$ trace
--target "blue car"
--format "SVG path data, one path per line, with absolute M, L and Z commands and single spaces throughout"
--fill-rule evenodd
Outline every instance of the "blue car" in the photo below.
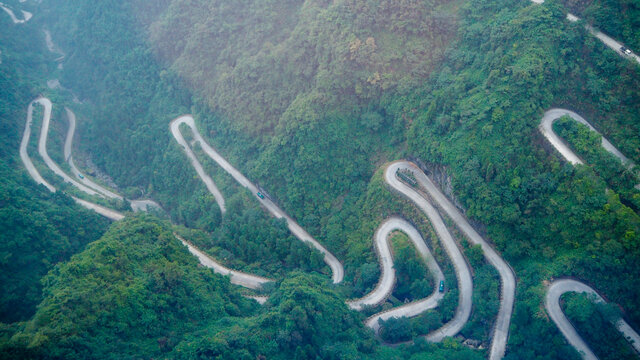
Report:
M 439 292 L 442 293 L 443 293 L 445 289 L 445 285 L 443 280 L 441 280 L 439 286 Z
M 265 197 L 261 192 L 257 192 L 256 195 L 261 199 L 265 199 Z

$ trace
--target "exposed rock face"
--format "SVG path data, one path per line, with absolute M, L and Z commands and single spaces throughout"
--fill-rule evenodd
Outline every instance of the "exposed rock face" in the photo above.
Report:
M 463 206 L 454 195 L 454 189 L 453 189 L 451 176 L 448 174 L 448 170 L 446 166 L 440 164 L 430 163 L 426 163 L 419 159 L 415 158 L 410 158 L 408 159 L 416 164 L 437 184 L 444 193 L 454 204 L 458 209 L 464 213 L 466 212 Z

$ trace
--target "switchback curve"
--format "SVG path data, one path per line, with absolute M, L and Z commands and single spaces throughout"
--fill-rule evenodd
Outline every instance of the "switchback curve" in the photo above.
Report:
M 516 279 L 514 271 L 509 265 L 477 231 L 471 226 L 466 218 L 456 207 L 422 171 L 414 164 L 403 161 L 395 163 L 398 169 L 406 169 L 412 171 L 415 176 L 417 181 L 428 194 L 435 203 L 441 208 L 466 236 L 473 245 L 480 245 L 486 260 L 498 271 L 501 281 L 501 289 L 500 306 L 494 329 L 490 355 L 490 360 L 501 359 L 504 355 L 508 338 L 511 317 L 515 300 Z
M 20 157 L 28 172 L 35 182 L 44 186 L 51 192 L 56 192 L 56 188 L 44 179 L 36 169 L 28 154 L 27 149 L 31 133 L 31 129 L 33 113 L 33 104 L 37 102 L 44 105 L 43 122 L 43 128 L 41 131 L 39 145 L 42 144 L 45 155 L 46 153 L 46 138 L 48 135 L 48 124 L 51 114 L 51 102 L 45 98 L 38 98 L 29 104 L 27 112 L 27 119 L 19 151 Z M 252 289 L 259 289 L 261 285 L 271 280 L 264 278 L 229 269 L 220 264 L 208 256 L 191 244 L 176 234 L 173 235 L 187 247 L 189 251 L 199 259 L 201 264 L 214 270 L 214 272 L 229 276 L 232 283 Z M 118 221 L 124 218 L 123 214 L 113 210 L 91 202 L 72 196 L 73 200 L 80 205 L 96 212 L 101 215 L 114 221 Z M 73 130 L 70 123 L 70 128 L 67 133 L 67 138 L 65 142 L 65 158 L 69 154 L 71 147 L 70 142 L 73 137 Z M 254 297 L 257 302 L 264 302 L 265 299 L 261 297 Z M 72 182 L 73 185 L 79 187 L 77 182 Z M 70 117 L 70 121 L 75 119 L 75 117 Z M 47 165 L 54 163 L 51 160 Z M 45 137 L 44 141 L 41 137 Z
M 55 187 L 46 181 L 40 174 L 35 167 L 28 154 L 27 147 L 30 139 L 33 111 L 33 104 L 44 98 L 40 98 L 31 102 L 28 107 L 26 124 L 20 146 L 20 157 L 29 174 L 37 183 L 45 186 L 49 191 L 54 192 L 56 191 Z M 115 221 L 123 219 L 124 215 L 111 209 L 72 196 L 75 202 L 84 207 L 95 211 L 101 215 Z M 43 128 L 40 135 L 41 138 L 46 135 L 48 131 L 44 132 L 45 118 L 50 117 L 51 108 L 51 104 L 48 100 L 44 101 Z M 46 140 L 39 140 L 39 149 L 42 143 L 46 148 Z M 46 105 L 48 101 L 49 106 Z
M 148 211 L 150 208 L 161 209 L 161 206 L 153 200 L 147 199 L 132 200 L 126 199 L 122 196 L 94 182 L 87 176 L 81 173 L 75 165 L 71 151 L 76 127 L 76 116 L 69 108 L 65 107 L 65 110 L 69 123 L 64 146 L 64 157 L 77 181 L 98 192 L 105 197 L 129 202 L 131 207 L 134 212 L 141 211 Z
M 396 171 L 402 168 L 413 172 L 420 183 L 468 237 L 472 243 L 480 245 L 486 258 L 498 271 L 501 277 L 502 292 L 500 309 L 494 330 L 490 359 L 498 359 L 504 356 L 515 295 L 515 276 L 512 270 L 487 242 L 472 228 L 466 219 L 426 176 L 421 170 L 411 163 L 401 161 L 389 165 L 385 171 L 385 181 L 393 188 L 409 198 L 424 212 L 432 223 L 454 265 L 459 284 L 459 306 L 453 319 L 441 328 L 427 335 L 427 339 L 434 342 L 441 341 L 444 337 L 456 335 L 468 320 L 472 306 L 472 277 L 466 260 L 444 224 L 437 210 L 421 194 L 399 180 L 395 176 Z M 256 194 L 259 189 L 207 144 L 198 132 L 193 119 L 189 114 L 178 118 L 171 122 L 170 127 L 175 138 L 182 146 L 194 165 L 199 163 L 180 133 L 179 126 L 183 123 L 190 127 L 195 140 L 199 142 L 206 154 L 215 161 L 239 183 Z M 387 241 L 380 241 L 380 236 L 376 235 L 376 246 L 381 256 L 383 275 L 381 281 L 373 292 L 361 299 L 349 303 L 351 307 L 358 309 L 365 305 L 373 305 L 381 302 L 388 296 L 393 287 L 394 278 L 392 269 L 386 269 L 393 265 L 389 251 L 381 251 Z M 378 314 L 368 320 L 367 324 L 377 328 L 377 319 L 384 319 L 395 316 L 414 316 L 437 304 L 437 298 L 430 298 L 420 301 L 385 312 L 384 316 Z M 261 199 L 255 196 L 274 216 L 286 218 L 291 231 L 296 235 L 296 230 L 305 231 L 267 198 Z M 205 173 L 201 178 L 208 178 Z M 326 254 L 324 260 L 328 263 Z
M 123 197 L 95 183 L 81 173 L 75 165 L 71 152 L 76 126 L 76 116 L 70 109 L 65 107 L 65 110 L 69 123 L 64 146 L 64 157 L 76 178 L 86 186 L 98 192 L 106 197 L 114 199 L 124 200 Z
M 435 279 L 434 299 L 436 304 L 445 295 L 437 291 L 439 282 L 444 280 L 444 274 L 432 255 L 423 238 L 415 227 L 405 220 L 398 217 L 392 217 L 385 220 L 376 231 L 374 238 L 374 243 L 381 267 L 381 277 L 375 289 L 365 296 L 348 302 L 349 307 L 355 310 L 362 310 L 364 306 L 375 306 L 385 301 L 391 293 L 395 284 L 395 271 L 393 261 L 393 257 L 390 249 L 389 238 L 392 232 L 399 230 L 406 234 L 425 262 Z M 399 312 L 395 317 L 406 316 L 415 316 Z
M 580 336 L 564 314 L 560 306 L 560 297 L 567 292 L 586 293 L 597 303 L 605 303 L 604 299 L 592 288 L 585 284 L 576 280 L 570 279 L 561 279 L 555 281 L 548 287 L 545 299 L 545 307 L 551 318 L 567 340 L 583 357 L 586 360 L 597 360 L 598 358 Z M 640 353 L 640 335 L 634 330 L 629 325 L 625 320 L 620 318 L 614 322 L 615 326 L 631 344 L 638 353 Z
M 584 125 L 602 137 L 601 146 L 607 151 L 619 159 L 626 168 L 630 169 L 635 167 L 635 163 L 623 154 L 586 120 L 575 112 L 569 110 L 558 108 L 553 108 L 545 112 L 538 128 L 551 145 L 560 153 L 565 160 L 574 165 L 580 164 L 584 164 L 583 160 L 553 131 L 553 123 L 558 119 L 566 115 L 572 119 Z M 635 185 L 636 189 L 640 189 L 640 185 Z
M 604 302 L 601 296 L 590 287 L 580 282 L 570 279 L 556 280 L 548 289 L 545 301 L 545 306 L 551 318 L 561 331 L 569 343 L 586 359 L 593 360 L 598 359 L 561 311 L 559 304 L 559 297 L 566 292 L 579 292 L 594 295 L 597 302 Z M 560 153 L 565 160 L 574 165 L 585 163 L 573 151 L 553 130 L 554 121 L 566 115 L 578 122 L 587 126 L 591 130 L 602 136 L 602 147 L 615 156 L 628 168 L 634 167 L 635 163 L 625 156 L 592 126 L 589 122 L 573 111 L 558 108 L 554 108 L 545 112 L 539 126 L 540 131 L 554 148 Z M 627 339 L 631 338 L 634 342 L 633 346 L 640 354 L 640 337 L 625 321 L 621 319 L 614 325 L 624 334 Z
M 12 9 L 8 8 L 5 4 L 0 2 L 0 8 L 2 8 L 10 17 L 14 24 L 20 24 L 24 23 L 28 21 L 32 18 L 33 14 L 27 11 L 23 10 L 21 10 L 23 17 L 23 19 L 18 19 Z
M 342 282 L 344 275 L 344 270 L 342 265 L 333 254 L 332 254 L 325 248 L 273 202 L 268 197 L 260 198 L 257 194 L 261 191 L 216 151 L 204 141 L 197 129 L 194 121 L 192 115 L 184 115 L 173 120 L 170 124 L 170 128 L 174 137 L 183 148 L 196 170 L 216 199 L 223 199 L 222 195 L 217 188 L 209 176 L 205 174 L 203 169 L 190 148 L 180 133 L 179 126 L 183 124 L 187 125 L 191 130 L 195 139 L 199 142 L 204 152 L 236 180 L 239 184 L 248 189 L 255 197 L 271 214 L 277 218 L 284 218 L 290 231 L 299 239 L 310 244 L 323 254 L 325 263 L 332 269 L 332 279 L 334 284 Z M 209 178 L 210 184 L 204 180 Z M 222 205 L 219 201 L 222 211 Z

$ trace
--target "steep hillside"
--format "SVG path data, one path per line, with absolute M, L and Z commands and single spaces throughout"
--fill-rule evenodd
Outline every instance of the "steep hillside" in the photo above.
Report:
M 15 354 L 130 356 L 165 357 L 392 359 L 405 358 L 482 358 L 488 355 L 499 309 L 504 303 L 505 279 L 464 230 L 458 231 L 439 203 L 429 216 L 386 182 L 382 171 L 391 160 L 409 158 L 422 167 L 472 224 L 516 278 L 514 313 L 507 312 L 506 359 L 577 359 L 579 355 L 565 340 L 545 308 L 545 294 L 554 278 L 575 277 L 597 289 L 636 329 L 640 323 L 639 289 L 634 280 L 640 276 L 640 197 L 630 170 L 606 165 L 611 162 L 598 146 L 599 137 L 559 120 L 554 127 L 585 164 L 566 162 L 538 130 L 544 113 L 555 106 L 578 111 L 637 164 L 640 160 L 640 67 L 632 59 L 606 47 L 579 22 L 567 21 L 564 3 L 501 0 L 431 1 L 203 1 L 197 0 L 123 1 L 52 0 L 41 5 L 40 25 L 46 25 L 67 55 L 59 72 L 62 84 L 79 94 L 83 119 L 79 148 L 122 188 L 154 197 L 168 212 L 173 222 L 203 231 L 186 232 L 194 243 L 226 265 L 274 278 L 267 303 L 262 308 L 244 299 L 227 281 L 197 267 L 195 260 L 171 237 L 168 225 L 150 217 L 135 217 L 113 227 L 105 237 L 47 275 L 45 298 L 31 321 L 1 327 L 0 340 Z M 388 348 L 363 326 L 365 316 L 402 306 L 402 301 L 424 295 L 429 282 L 409 278 L 409 274 L 424 274 L 412 253 L 396 241 L 399 285 L 383 301 L 356 314 L 344 302 L 374 290 L 381 272 L 373 238 L 378 226 L 391 215 L 406 218 L 423 234 L 443 270 L 446 287 L 443 304 L 416 317 L 383 322 L 381 335 L 388 340 L 418 339 L 414 343 Z M 335 287 L 318 252 L 312 252 L 264 209 L 268 201 L 280 207 L 344 265 L 344 281 Z M 169 131 L 169 123 L 179 115 L 191 113 L 204 140 L 197 142 L 189 131 L 180 131 L 228 203 L 225 214 Z M 428 345 L 422 337 L 453 317 L 466 300 L 466 318 L 453 337 Z M 206 141 L 255 185 L 249 192 L 201 150 Z M 19 114 L 36 86 L 1 93 Z M 593 339 L 594 329 L 609 328 L 598 315 L 586 333 L 596 349 L 619 356 L 606 339 Z M 580 302 L 570 299 L 565 309 L 581 328 L 590 325 L 576 309 Z M 639 30 L 626 14 L 619 19 L 629 40 Z M 461 251 L 454 261 L 441 241 L 444 227 L 451 246 Z M 472 282 L 456 284 L 464 265 Z M 83 286 L 107 290 L 84 297 Z M 425 202 L 435 196 L 416 182 Z M 78 313 L 68 310 L 67 303 L 80 304 Z M 43 84 L 45 69 L 32 75 Z M 63 252 L 62 261 L 82 246 Z M 104 305 L 103 318 L 91 312 Z M 11 143 L 0 150 L 12 155 Z M 68 219 L 61 228 L 76 226 Z
M 2 16 L 0 20 L 0 75 L 0 180 L 0 267 L 0 322 L 10 322 L 28 319 L 33 313 L 42 296 L 41 278 L 58 263 L 67 260 L 72 255 L 82 250 L 86 244 L 98 238 L 106 229 L 107 221 L 92 212 L 80 208 L 65 194 L 52 194 L 45 188 L 34 183 L 27 173 L 19 159 L 18 150 L 26 119 L 26 105 L 42 89 L 37 80 L 47 69 L 46 57 L 41 54 L 42 41 L 21 41 L 26 38 L 38 39 L 40 34 L 33 29 L 13 26 L 8 17 Z
M 456 32 L 455 4 L 448 1 L 429 1 L 421 0 L 365 2 L 349 0 L 332 2 L 302 1 L 242 1 L 230 3 L 223 1 L 191 1 L 173 1 L 159 19 L 151 25 L 150 40 L 154 49 L 189 85 L 193 92 L 202 95 L 211 107 L 233 119 L 231 127 L 256 136 L 264 136 L 293 126 L 290 116 L 294 114 L 312 121 L 314 116 L 322 116 L 329 108 L 345 113 L 378 101 L 383 92 L 409 88 L 423 81 L 442 57 L 447 44 Z M 300 113 L 300 104 L 310 104 L 320 107 L 319 115 L 307 107 L 307 112 Z

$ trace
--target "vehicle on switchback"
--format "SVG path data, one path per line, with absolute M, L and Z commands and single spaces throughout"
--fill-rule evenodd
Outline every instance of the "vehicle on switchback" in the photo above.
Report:
M 445 285 L 443 280 L 441 280 L 439 284 L 439 292 L 442 293 L 443 293 L 445 289 Z
M 78 175 L 80 179 L 84 179 L 84 176 L 82 174 L 78 174 Z

